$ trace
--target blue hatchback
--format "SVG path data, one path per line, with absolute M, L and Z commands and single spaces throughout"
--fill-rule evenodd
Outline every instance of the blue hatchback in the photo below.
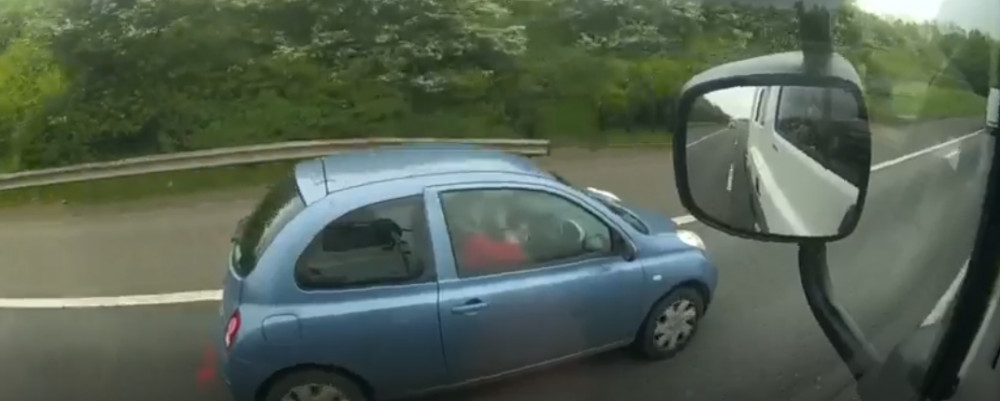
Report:
M 669 218 L 623 204 L 614 194 L 592 188 L 578 189 L 523 158 L 493 150 L 462 146 L 410 146 L 347 152 L 299 163 L 291 176 L 272 187 L 255 210 L 238 224 L 225 280 L 218 339 L 222 376 L 236 400 L 363 400 L 396 398 L 495 378 L 618 347 L 631 346 L 638 355 L 650 359 L 668 358 L 685 347 L 693 336 L 716 287 L 717 271 L 706 257 L 701 239 L 694 233 L 677 229 Z

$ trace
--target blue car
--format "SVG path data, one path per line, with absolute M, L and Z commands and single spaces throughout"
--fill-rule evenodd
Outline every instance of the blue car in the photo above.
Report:
M 456 145 L 391 147 L 341 153 L 299 163 L 290 176 L 272 187 L 255 210 L 237 225 L 225 280 L 217 336 L 220 374 L 236 400 L 275 401 L 393 399 L 492 379 L 627 345 L 640 356 L 651 359 L 666 359 L 684 348 L 695 333 L 716 288 L 717 274 L 698 235 L 678 229 L 669 218 L 623 204 L 613 193 L 591 188 L 578 189 L 524 158 L 494 150 Z

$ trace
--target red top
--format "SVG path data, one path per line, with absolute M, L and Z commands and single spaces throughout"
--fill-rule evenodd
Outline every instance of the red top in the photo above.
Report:
M 460 257 L 463 266 L 474 268 L 481 268 L 495 266 L 506 266 L 519 264 L 527 261 L 527 257 L 518 244 L 505 241 L 500 241 L 492 239 L 482 234 L 473 234 L 466 241 Z

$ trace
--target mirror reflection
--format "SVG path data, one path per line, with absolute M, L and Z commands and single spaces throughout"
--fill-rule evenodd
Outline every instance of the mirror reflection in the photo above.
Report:
M 868 177 L 870 160 L 870 137 L 867 122 L 862 111 L 863 103 L 847 90 L 834 87 L 789 86 L 728 88 L 708 93 L 696 100 L 687 119 L 686 156 L 688 181 L 694 202 L 709 218 L 740 231 L 802 237 L 830 237 L 845 232 L 856 219 L 855 208 Z

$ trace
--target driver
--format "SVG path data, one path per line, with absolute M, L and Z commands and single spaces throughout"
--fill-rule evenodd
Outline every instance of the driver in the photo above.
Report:
M 522 245 L 527 238 L 527 222 L 511 210 L 500 209 L 500 215 L 485 216 L 481 220 L 477 230 L 471 233 L 464 239 L 459 258 L 462 266 L 473 269 L 502 268 L 515 266 L 528 262 L 528 257 Z M 492 209 L 491 214 L 499 209 L 483 208 L 487 210 Z M 502 216 L 507 218 L 496 218 Z

